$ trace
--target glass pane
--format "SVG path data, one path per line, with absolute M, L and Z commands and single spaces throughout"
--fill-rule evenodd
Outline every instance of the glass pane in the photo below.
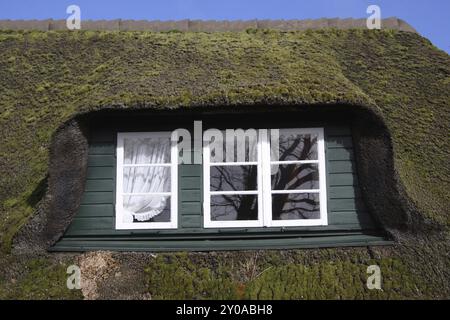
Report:
M 124 138 L 124 164 L 140 164 L 163 163 L 171 163 L 170 150 L 170 137 L 157 137 L 153 138 Z
M 279 164 L 277 165 L 271 165 L 272 172 L 276 173 L 271 176 L 272 190 L 314 189 L 319 189 L 319 179 L 318 164 Z
M 211 197 L 211 221 L 225 221 L 248 220 L 258 220 L 258 214 L 257 195 L 215 195 Z
M 292 193 L 290 194 L 272 194 L 272 219 L 275 220 L 316 219 L 320 218 L 319 193 Z
M 278 153 L 276 144 L 272 140 L 271 151 L 271 161 L 283 161 L 306 160 L 318 160 L 317 143 L 317 134 L 305 134 L 295 133 L 295 131 L 291 129 L 280 129 L 279 132 L 278 149 Z
M 210 181 L 211 191 L 236 191 L 253 190 L 257 190 L 257 165 L 236 166 L 238 165 L 229 165 L 225 166 L 210 166 Z
M 210 155 L 210 163 L 225 162 L 257 162 L 257 131 L 253 129 L 244 130 L 240 129 L 229 129 L 226 131 L 217 131 L 215 135 L 211 138 L 209 143 Z
M 170 222 L 170 196 L 148 195 L 142 196 L 123 196 L 123 205 L 125 213 L 123 218 L 125 223 L 154 222 Z
M 171 167 L 153 166 L 150 167 L 124 167 L 123 184 L 123 192 L 128 193 L 146 193 L 167 192 L 171 192 L 171 181 L 170 177 Z

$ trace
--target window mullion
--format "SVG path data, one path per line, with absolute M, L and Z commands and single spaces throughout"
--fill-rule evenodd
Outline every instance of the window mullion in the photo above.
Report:
M 171 170 L 170 169 L 171 181 L 171 210 L 170 214 L 171 218 L 171 224 L 174 228 L 178 228 L 178 147 L 176 141 L 171 140 L 171 162 L 170 166 Z
M 327 195 L 326 178 L 325 150 L 325 142 L 323 128 L 318 131 L 318 157 L 319 163 L 318 167 L 319 171 L 319 187 L 320 193 L 319 191 L 320 214 L 320 218 L 322 225 L 327 225 L 328 223 Z
M 210 200 L 211 195 L 210 192 L 210 153 L 209 144 L 203 141 L 202 153 L 203 153 L 203 219 L 204 227 L 209 228 L 207 227 L 212 227 L 210 213 L 211 215 Z
M 270 145 L 268 137 L 268 129 L 261 129 L 260 132 L 261 154 L 261 158 L 262 176 L 262 193 L 261 191 L 263 202 L 262 210 L 263 212 L 263 225 L 268 228 L 271 224 L 271 207 L 272 203 L 271 192 L 271 180 L 270 149 Z
M 263 186 L 263 175 L 262 160 L 264 156 L 263 157 L 262 148 L 262 140 L 263 130 L 258 130 L 258 135 L 259 135 L 257 143 L 257 158 L 258 166 L 257 164 L 258 182 L 258 220 L 260 220 L 261 226 L 264 226 L 264 207 Z

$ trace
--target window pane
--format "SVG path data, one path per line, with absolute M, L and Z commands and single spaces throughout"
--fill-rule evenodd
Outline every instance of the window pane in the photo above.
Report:
M 124 138 L 124 164 L 140 164 L 163 163 L 170 163 L 170 137 L 157 137 L 153 138 Z
M 123 200 L 124 214 L 123 218 L 125 223 L 154 222 L 170 222 L 170 196 L 146 195 L 144 196 L 123 196 Z
M 304 134 L 296 133 L 291 129 L 279 129 L 279 138 L 278 153 L 275 145 L 272 140 L 271 161 L 282 161 L 305 160 L 318 160 L 317 141 L 317 135 L 313 134 Z
M 238 166 L 234 165 L 229 165 L 225 166 L 210 166 L 210 179 L 211 191 L 236 191 L 253 190 L 257 190 L 257 166 L 255 165 Z
M 215 195 L 211 197 L 211 221 L 225 221 L 248 220 L 258 220 L 258 214 L 257 195 Z
M 153 166 L 150 167 L 124 167 L 123 184 L 123 192 L 128 193 L 146 193 L 167 192 L 171 192 L 171 181 L 170 177 L 171 167 Z
M 284 220 L 307 219 L 319 219 L 320 217 L 319 194 L 315 193 L 293 193 L 289 194 L 272 194 L 272 216 L 273 220 Z
M 272 190 L 313 189 L 319 189 L 319 179 L 318 164 L 279 164 L 277 165 L 271 165 L 272 172 L 276 173 L 271 176 Z
M 257 131 L 253 129 L 246 130 L 234 129 L 229 129 L 226 131 L 220 131 L 221 135 L 214 136 L 209 142 L 210 156 L 210 163 L 225 162 L 257 162 Z

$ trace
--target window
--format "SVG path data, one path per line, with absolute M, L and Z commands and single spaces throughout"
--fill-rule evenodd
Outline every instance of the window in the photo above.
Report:
M 177 228 L 177 153 L 176 145 L 171 142 L 171 132 L 133 132 L 131 133 L 118 133 L 117 140 L 116 220 L 116 229 L 134 229 Z
M 203 159 L 204 179 L 204 227 L 236 227 L 243 226 L 254 227 L 263 226 L 262 211 L 262 175 L 261 146 L 258 142 L 257 131 L 247 131 L 246 143 L 239 150 L 236 136 L 234 130 L 223 132 L 216 130 L 207 130 L 204 135 Z M 245 134 L 242 130 L 236 133 Z M 225 135 L 227 139 L 221 139 Z M 227 149 L 227 145 L 233 148 Z
M 259 227 L 327 225 L 326 191 L 323 128 L 309 128 L 307 129 L 286 129 L 230 130 L 223 132 L 216 130 L 207 130 L 204 134 L 203 156 L 204 160 L 204 224 L 205 228 L 228 227 Z

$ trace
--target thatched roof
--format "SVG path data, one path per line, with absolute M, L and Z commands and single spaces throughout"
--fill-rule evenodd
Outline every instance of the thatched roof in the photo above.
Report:
M 13 234 L 33 216 L 43 195 L 41 182 L 45 179 L 48 169 L 50 140 L 56 129 L 76 114 L 104 108 L 187 108 L 220 106 L 241 107 L 258 105 L 273 109 L 281 106 L 332 105 L 338 106 L 347 104 L 371 109 L 381 115 L 392 137 L 395 169 L 409 199 L 425 221 L 436 227 L 437 237 L 445 235 L 449 226 L 450 171 L 449 160 L 450 141 L 448 137 L 450 118 L 450 58 L 446 53 L 437 49 L 426 39 L 415 33 L 396 30 L 375 30 L 326 28 L 317 30 L 293 31 L 261 30 L 250 28 L 239 32 L 192 32 L 24 31 L 0 31 L 0 154 L 1 214 L 0 229 L 3 246 L 8 248 Z M 437 257 L 442 249 L 431 251 L 422 261 L 435 261 L 445 269 L 445 257 Z M 438 289 L 442 292 L 449 289 L 447 285 Z M 434 247 L 445 245 L 445 240 Z

